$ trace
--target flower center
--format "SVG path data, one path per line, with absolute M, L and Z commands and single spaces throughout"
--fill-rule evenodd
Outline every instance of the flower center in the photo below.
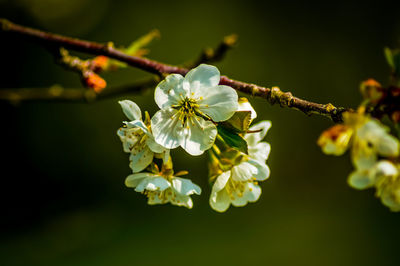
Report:
M 180 121 L 181 120 L 183 124 L 184 125 L 188 119 L 188 118 L 192 117 L 196 115 L 201 115 L 201 113 L 198 109 L 199 105 L 196 100 L 191 98 L 185 97 L 178 105 L 174 105 L 171 107 L 177 110 L 178 110 L 179 116 L 178 116 Z
M 225 189 L 229 196 L 231 200 L 233 200 L 237 197 L 240 198 L 244 196 L 244 193 L 246 189 L 246 184 L 249 182 L 253 183 L 256 185 L 257 185 L 257 181 L 253 180 L 245 181 L 237 181 L 230 178 L 225 187 Z M 253 191 L 251 190 L 253 189 L 249 188 L 250 191 Z
M 179 111 L 186 116 L 193 116 L 197 110 L 199 106 L 195 100 L 191 98 L 185 97 L 180 103 L 179 107 Z

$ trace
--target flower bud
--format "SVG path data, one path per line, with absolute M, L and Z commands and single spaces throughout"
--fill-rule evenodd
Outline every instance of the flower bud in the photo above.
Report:
M 346 125 L 338 124 L 324 131 L 319 138 L 317 143 L 321 148 L 325 154 L 334 155 L 338 156 L 343 154 L 346 151 L 353 133 L 352 128 Z
M 370 102 L 375 104 L 382 100 L 386 96 L 386 92 L 385 91 L 382 87 L 380 83 L 373 79 L 369 79 L 367 80 L 362 82 L 360 86 L 360 90 L 363 97 L 370 100 Z
M 105 56 L 100 55 L 100 56 L 95 57 L 92 61 L 92 62 L 94 69 L 95 72 L 99 72 L 104 70 L 108 67 L 109 63 L 109 58 Z
M 101 77 L 95 73 L 90 71 L 88 71 L 83 74 L 83 84 L 89 88 L 93 89 L 96 93 L 100 93 L 106 86 L 107 85 L 105 80 Z
M 400 121 L 400 112 L 398 109 L 397 111 L 393 111 L 391 115 L 391 118 L 394 123 L 399 123 Z

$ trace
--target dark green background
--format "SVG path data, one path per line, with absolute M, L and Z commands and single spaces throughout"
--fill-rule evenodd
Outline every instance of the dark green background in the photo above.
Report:
M 194 208 L 190 210 L 173 206 L 147 206 L 145 197 L 123 186 L 124 179 L 130 173 L 127 154 L 123 153 L 116 131 L 124 117 L 116 100 L 130 98 L 152 114 L 157 110 L 151 90 L 143 95 L 128 95 L 89 104 L 73 103 L 27 103 L 16 107 L 4 102 L 0 103 L 2 155 L 1 165 L 1 214 L 0 265 L 7 265 L 318 265 L 399 265 L 400 215 L 391 212 L 376 199 L 373 191 L 356 191 L 347 186 L 346 179 L 352 168 L 348 155 L 341 157 L 329 157 L 322 154 L 315 142 L 321 131 L 333 124 L 328 119 L 316 116 L 308 117 L 300 112 L 269 105 L 261 99 L 250 99 L 261 119 L 272 120 L 272 127 L 266 138 L 273 147 L 268 163 L 271 169 L 271 178 L 262 183 L 263 194 L 258 202 L 242 208 L 231 208 L 224 214 L 215 213 L 208 205 L 210 189 L 207 183 L 206 156 L 190 157 L 179 148 L 174 153 L 176 170 L 189 170 L 191 179 L 203 188 L 202 196 L 193 196 Z M 326 1 L 322 3 L 274 1 L 179 1 L 37 0 L 0 1 L 0 15 L 19 23 L 95 41 L 113 41 L 118 45 L 126 45 L 136 38 L 154 28 L 161 30 L 162 39 L 152 44 L 150 57 L 165 62 L 176 64 L 195 58 L 204 47 L 216 45 L 226 34 L 237 33 L 240 37 L 238 45 L 218 67 L 222 73 L 234 78 L 267 86 L 276 85 L 301 97 L 319 102 L 355 108 L 360 101 L 358 86 L 362 80 L 372 77 L 386 84 L 389 70 L 383 58 L 383 46 L 397 46 L 400 34 L 399 6 L 379 1 L 348 2 Z M 6 88 L 29 87 L 47 87 L 57 83 L 67 87 L 80 87 L 78 75 L 63 70 L 43 48 L 32 43 L 0 35 L 2 67 L 0 86 Z M 130 68 L 104 75 L 110 85 L 127 84 L 148 74 Z

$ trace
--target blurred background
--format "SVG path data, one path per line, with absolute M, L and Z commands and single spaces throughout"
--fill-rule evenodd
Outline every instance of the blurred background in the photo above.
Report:
M 332 124 L 328 119 L 317 116 L 308 117 L 300 112 L 269 105 L 261 99 L 250 99 L 257 111 L 259 120 L 269 119 L 273 125 L 266 138 L 273 145 L 268 163 L 271 169 L 271 178 L 261 184 L 263 192 L 259 201 L 242 208 L 231 207 L 225 214 L 216 213 L 208 205 L 210 188 L 207 182 L 206 156 L 189 157 L 180 148 L 174 152 L 176 170 L 189 170 L 191 179 L 203 188 L 202 196 L 193 196 L 194 206 L 193 210 L 169 205 L 147 206 L 145 197 L 124 186 L 124 178 L 130 174 L 128 155 L 124 153 L 116 132 L 125 118 L 116 100 L 131 99 L 153 115 L 157 108 L 153 100 L 153 92 L 149 90 L 142 95 L 132 94 L 91 103 L 67 103 L 33 102 L 16 106 L 0 101 L 2 153 L 1 173 L 0 265 L 237 265 L 241 264 L 268 265 L 400 265 L 398 242 L 400 235 L 400 214 L 392 213 L 375 198 L 373 190 L 357 191 L 347 186 L 346 179 L 352 168 L 348 155 L 340 157 L 329 157 L 322 154 L 316 143 L 319 134 Z M 236 79 L 266 86 L 279 86 L 297 96 L 318 102 L 355 108 L 360 101 L 358 87 L 361 81 L 372 77 L 384 84 L 388 81 L 388 69 L 383 54 L 383 46 L 393 47 L 399 44 L 400 31 L 399 4 L 380 1 L 364 1 L 357 3 L 325 1 L 319 3 L 274 1 L 152 1 L 71 0 L 0 0 L 0 16 L 20 24 L 100 42 L 112 41 L 117 45 L 125 45 L 153 29 L 160 29 L 162 39 L 151 44 L 150 58 L 173 64 L 197 58 L 203 48 L 216 46 L 224 36 L 233 33 L 239 34 L 239 43 L 218 66 L 222 73 Z M 67 87 L 81 87 L 78 76 L 55 64 L 51 55 L 37 44 L 0 35 L 0 55 L 3 68 L 0 81 L 0 88 L 48 87 L 57 84 Z M 149 74 L 132 68 L 128 68 L 103 75 L 110 86 L 130 83 Z

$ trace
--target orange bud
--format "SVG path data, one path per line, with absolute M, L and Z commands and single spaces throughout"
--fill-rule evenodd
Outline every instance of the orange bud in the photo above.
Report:
M 317 143 L 322 149 L 324 153 L 338 156 L 343 154 L 347 150 L 350 141 L 353 134 L 353 130 L 349 126 L 341 124 L 337 124 L 326 130 L 322 133 L 317 142 Z
M 392 87 L 390 88 L 389 88 L 391 95 L 396 98 L 400 96 L 400 88 L 398 87 Z
M 94 72 L 86 72 L 84 75 L 84 82 L 86 86 L 92 89 L 97 93 L 100 93 L 106 86 L 107 85 L 105 80 Z
M 380 83 L 373 79 L 369 79 L 367 80 L 362 82 L 360 86 L 360 89 L 361 93 L 365 99 L 369 99 L 372 103 L 377 103 L 387 96 L 385 91 L 382 87 Z
M 396 123 L 399 123 L 400 121 L 400 111 L 394 111 L 393 113 L 392 111 L 391 117 L 392 121 Z
M 108 67 L 109 62 L 109 58 L 105 56 L 101 55 L 96 57 L 92 60 L 92 63 L 96 72 L 104 70 Z

